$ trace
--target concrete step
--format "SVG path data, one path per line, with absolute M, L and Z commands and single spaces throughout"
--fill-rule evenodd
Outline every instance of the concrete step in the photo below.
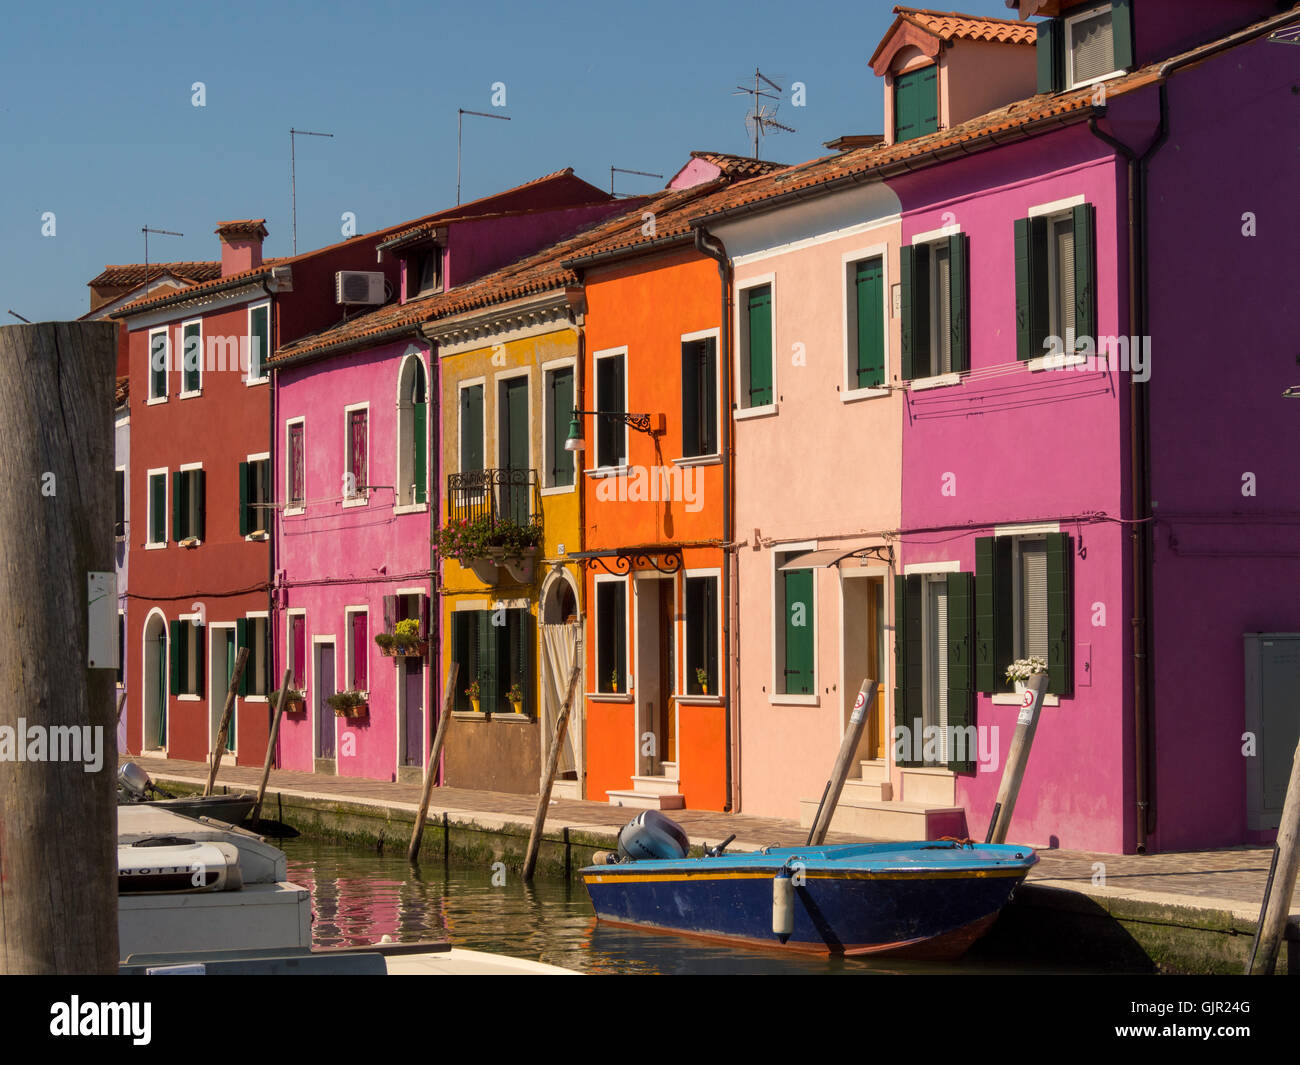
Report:
M 882 840 L 922 840 L 966 835 L 965 808 L 950 806 L 933 806 L 922 803 L 896 802 L 847 802 L 842 796 L 830 826 L 831 830 Z M 800 822 L 802 827 L 811 827 L 818 805 L 818 799 L 800 801 Z
M 890 773 L 888 765 L 883 759 L 875 760 L 860 760 L 860 779 L 870 783 L 886 782 L 890 780 Z
M 888 780 L 880 781 L 871 781 L 855 779 L 850 779 L 845 781 L 844 787 L 841 795 L 841 802 L 849 801 L 854 802 L 887 802 L 893 800 L 893 786 Z
M 649 776 L 632 776 L 634 791 L 655 794 L 673 794 L 677 793 L 679 782 L 675 776 L 666 776 L 653 775 Z
M 642 809 L 658 809 L 665 810 L 685 808 L 684 796 L 680 794 L 658 794 L 632 790 L 610 790 L 606 792 L 610 805 Z
M 558 779 L 553 782 L 552 789 L 552 798 L 575 799 L 579 800 L 582 798 L 580 780 L 564 780 Z
M 941 806 L 952 806 L 955 802 L 955 776 L 950 772 L 918 769 L 909 769 L 903 768 L 901 772 L 900 798 L 906 802 L 920 803 Z

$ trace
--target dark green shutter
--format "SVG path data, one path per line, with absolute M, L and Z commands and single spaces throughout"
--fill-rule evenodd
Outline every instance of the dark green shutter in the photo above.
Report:
M 965 729 L 974 724 L 975 712 L 974 685 L 974 577 L 971 573 L 956 572 L 947 574 L 947 714 L 949 729 L 948 768 L 955 772 L 974 772 L 973 740 L 964 736 L 959 742 L 955 729 Z M 960 743 L 964 745 L 965 758 L 957 758 Z
M 1071 590 L 1072 551 L 1070 538 L 1067 534 L 1055 533 L 1046 535 L 1048 601 L 1047 606 L 1048 636 L 1048 692 L 1059 695 L 1070 695 L 1072 691 L 1072 654 L 1073 648 Z
M 895 122 L 894 142 L 902 142 L 937 131 L 938 125 L 937 66 L 932 64 L 922 69 L 895 76 L 894 83 Z
M 451 616 L 452 628 L 452 656 L 459 668 L 453 703 L 455 709 L 468 710 L 472 707 L 464 691 L 478 675 L 477 658 L 477 626 L 482 613 L 475 611 L 454 611 Z
M 167 539 L 166 492 L 166 474 L 157 474 L 150 477 L 150 490 L 152 494 L 152 504 L 151 513 L 153 525 L 151 531 L 151 543 L 165 543 Z
M 193 478 L 194 482 L 193 489 L 196 495 L 196 528 L 192 533 L 201 541 L 205 540 L 206 522 L 205 508 L 206 504 L 206 471 L 201 469 L 194 472 Z
M 784 685 L 782 690 L 787 694 L 814 694 L 814 631 L 815 627 L 813 591 L 813 571 L 809 569 L 784 570 L 785 650 L 783 666 Z M 803 604 L 804 625 L 794 624 L 794 609 L 797 604 Z
M 1015 271 L 1017 359 L 1023 361 L 1046 355 L 1044 345 L 1049 325 L 1048 308 L 1047 229 L 1045 217 L 1018 219 L 1015 223 Z
M 195 685 L 193 694 L 202 694 L 205 687 L 205 642 L 206 628 L 195 625 L 189 625 L 189 637 L 195 641 L 194 651 L 195 661 Z
M 774 403 L 773 386 L 774 382 L 773 363 L 772 312 L 771 286 L 764 285 L 746 290 L 748 332 L 748 351 L 747 355 L 748 383 L 748 406 L 756 408 Z
M 269 355 L 269 306 L 256 308 L 252 312 L 252 343 L 257 351 L 250 351 L 248 373 L 249 379 L 259 379 L 265 375 L 266 361 Z
M 884 385 L 885 343 L 886 336 L 883 305 L 883 260 L 877 257 L 856 264 L 855 282 L 857 337 L 857 348 L 855 388 L 872 388 Z
M 950 291 L 949 296 L 950 344 L 952 371 L 957 372 L 968 372 L 970 367 L 969 320 L 969 239 L 967 235 L 959 233 L 949 236 Z
M 682 456 L 692 456 L 703 453 L 699 449 L 700 429 L 699 366 L 696 345 L 690 342 L 682 344 L 681 378 L 682 384 Z
M 916 250 L 911 246 L 905 245 L 900 248 L 900 319 L 901 329 L 900 362 L 901 379 L 906 381 L 915 378 L 915 364 L 914 351 L 916 344 L 913 304 L 918 299 L 920 294 L 915 292 L 915 268 Z
M 974 645 L 975 691 L 993 693 L 1006 689 L 1005 670 L 1014 658 L 1013 647 L 1014 627 L 1011 566 L 1011 538 L 981 537 L 976 539 L 975 605 L 975 640 Z
M 414 465 L 415 496 L 414 503 L 423 505 L 427 500 L 427 403 L 413 403 Z
M 572 453 L 565 449 L 573 406 L 573 371 L 569 369 L 555 371 L 551 374 L 550 435 L 551 460 L 550 483 L 555 486 L 568 486 L 574 483 L 574 467 Z
M 461 390 L 461 472 L 470 472 L 481 471 L 484 467 L 483 442 L 483 386 L 475 385 Z
M 518 683 L 523 691 L 522 709 L 525 714 L 532 714 L 534 706 L 534 659 L 535 637 L 534 617 L 528 609 L 521 609 L 510 612 L 515 616 L 514 634 L 516 643 L 513 650 L 514 674 L 510 679 L 512 683 Z
M 1114 69 L 1118 71 L 1132 68 L 1135 60 L 1133 16 L 1131 0 L 1112 0 L 1112 34 L 1114 57 Z
M 170 637 L 169 646 L 169 690 L 172 695 L 181 695 L 181 677 L 182 645 L 182 623 L 176 620 L 169 622 Z
M 603 413 L 623 413 L 625 408 L 624 357 L 619 355 L 600 359 L 597 364 L 597 410 Z M 597 465 L 612 467 L 623 465 L 627 459 L 625 452 L 626 430 L 622 419 L 611 417 L 598 417 L 594 419 L 597 444 Z
M 1037 61 L 1037 92 L 1048 93 L 1059 91 L 1063 86 L 1063 39 L 1062 22 L 1058 19 L 1048 19 L 1037 23 L 1036 57 Z
M 251 533 L 254 528 L 251 522 L 251 517 L 249 505 L 251 497 L 250 483 L 251 469 L 251 464 L 247 462 L 240 462 L 239 467 L 238 479 L 239 495 L 239 532 L 242 537 Z
M 896 727 L 904 727 L 909 740 L 903 757 L 897 761 L 900 766 L 921 766 L 924 709 L 923 704 L 924 646 L 922 623 L 922 577 L 897 575 L 895 579 L 895 696 L 894 715 Z
M 1075 310 L 1075 337 L 1089 337 L 1096 344 L 1097 326 L 1095 239 L 1095 207 L 1089 203 L 1073 208 L 1074 280 Z
M 249 648 L 251 657 L 252 652 L 249 644 L 248 619 L 244 618 L 236 618 L 236 636 L 237 652 L 242 649 Z M 247 662 L 245 668 L 240 677 L 237 694 L 242 697 L 247 695 L 249 686 L 248 680 L 251 667 Z
M 183 474 L 179 471 L 172 471 L 172 526 L 173 536 L 176 541 L 184 539 L 189 535 L 187 518 L 182 501 L 184 480 Z
M 498 682 L 499 647 L 502 641 L 502 632 L 506 626 L 494 624 L 495 610 L 477 612 L 479 616 L 477 627 L 477 665 L 480 688 L 481 709 L 489 714 L 500 709 L 497 703 L 501 693 Z
M 202 364 L 201 324 L 193 323 L 183 328 L 182 343 L 182 357 L 183 391 L 188 392 L 198 391 L 201 384 L 200 368 Z M 192 348 L 189 341 L 193 338 L 201 342 Z

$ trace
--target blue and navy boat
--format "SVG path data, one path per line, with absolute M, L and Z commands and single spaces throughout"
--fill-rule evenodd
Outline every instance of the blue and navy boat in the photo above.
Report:
M 1024 846 L 978 844 L 958 840 L 795 847 L 767 847 L 755 852 L 724 854 L 725 843 L 700 857 L 640 857 L 637 853 L 686 851 L 684 834 L 676 824 L 654 811 L 629 824 L 620 838 L 620 854 L 580 871 L 599 920 L 614 924 L 796 951 L 845 955 L 882 955 L 949 960 L 959 956 L 988 929 L 1038 858 L 1033 850 Z M 650 846 L 636 846 L 649 834 L 657 837 Z M 675 828 L 681 844 L 666 843 Z

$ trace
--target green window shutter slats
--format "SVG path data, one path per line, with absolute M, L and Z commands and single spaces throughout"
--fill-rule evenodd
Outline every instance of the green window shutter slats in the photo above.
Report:
M 1053 533 L 1046 536 L 1048 601 L 1047 606 L 1048 628 L 1048 691 L 1059 696 L 1072 694 L 1073 676 L 1073 648 L 1071 590 L 1072 549 L 1070 536 L 1062 533 Z
M 597 362 L 597 410 L 606 413 L 623 413 L 625 406 L 625 365 L 623 356 L 610 356 Z M 621 466 L 625 461 L 626 428 L 620 419 L 603 417 L 594 418 L 597 444 L 597 464 L 601 466 Z
M 490 713 L 501 710 L 498 702 L 502 694 L 498 682 L 498 664 L 505 625 L 495 625 L 496 611 L 481 611 L 479 615 L 477 638 L 478 656 L 477 667 L 480 684 L 481 710 Z
M 201 327 L 199 323 L 193 323 L 183 327 L 182 357 L 183 369 L 183 391 L 190 392 L 199 390 L 201 384 L 200 369 L 202 359 L 201 340 Z
M 813 604 L 813 571 L 806 569 L 783 571 L 784 583 L 785 626 L 784 685 L 781 690 L 788 694 L 814 694 L 814 627 Z
M 246 536 L 254 530 L 249 504 L 251 500 L 250 478 L 251 474 L 251 464 L 247 462 L 240 462 L 239 467 L 238 479 L 239 495 L 239 532 L 241 536 Z
M 970 367 L 969 320 L 969 236 L 959 233 L 949 236 L 950 289 L 949 294 L 950 346 L 953 372 L 968 372 Z
M 1059 91 L 1063 86 L 1063 23 L 1058 19 L 1048 19 L 1037 23 L 1036 55 L 1037 61 L 1037 92 L 1048 93 Z
M 1016 313 L 1016 349 L 1017 359 L 1022 361 L 1035 357 L 1032 329 L 1031 296 L 1030 280 L 1031 262 L 1030 219 L 1024 218 L 1015 220 L 1014 231 L 1015 295 Z M 1038 42 L 1041 49 L 1042 41 L 1041 35 Z
M 905 746 L 905 753 L 916 755 L 922 752 L 920 725 L 923 714 L 924 645 L 922 623 L 922 577 L 897 575 L 895 581 L 895 724 L 908 729 L 912 741 Z M 904 757 L 897 762 L 902 766 L 920 766 L 922 759 Z
M 573 370 L 566 369 L 553 372 L 550 377 L 551 393 L 549 430 L 551 455 L 550 483 L 555 486 L 568 486 L 574 484 L 574 466 L 572 453 L 565 449 L 573 406 Z
M 189 626 L 191 638 L 195 641 L 194 649 L 195 663 L 196 661 L 194 694 L 200 694 L 204 691 L 205 669 L 205 638 L 206 629 L 199 626 Z
M 1015 279 L 1017 358 L 1022 361 L 1039 357 L 1045 354 L 1044 342 L 1048 333 L 1048 270 L 1047 266 L 1048 244 L 1046 217 L 1016 219 L 1015 226 Z
M 748 372 L 748 406 L 755 407 L 773 404 L 773 354 L 771 285 L 764 285 L 746 290 L 746 301 L 748 332 L 747 368 Z
M 427 503 L 427 403 L 414 403 L 413 408 L 414 465 L 413 475 L 415 486 L 415 504 Z
M 169 644 L 169 692 L 173 695 L 181 695 L 181 664 L 183 660 L 182 653 L 182 624 L 178 621 L 170 621 L 169 626 L 170 637 Z
M 1012 542 L 1010 538 L 982 537 L 976 539 L 975 608 L 975 637 L 974 646 L 975 690 L 985 693 L 993 693 L 1005 689 L 1005 669 L 1013 659 L 1014 620 L 1012 596 Z
M 193 473 L 194 489 L 196 496 L 196 521 L 197 527 L 192 533 L 201 541 L 206 540 L 206 518 L 205 514 L 206 498 L 206 472 L 201 469 Z
M 902 380 L 912 380 L 915 376 L 915 353 L 917 349 L 916 326 L 914 307 L 917 297 L 915 290 L 915 262 L 917 248 L 905 245 L 900 248 L 900 313 L 901 333 L 900 356 L 900 372 Z
M 857 326 L 856 346 L 855 387 L 860 388 L 878 387 L 884 384 L 885 344 L 885 329 L 883 305 L 883 260 L 878 257 L 856 264 L 855 277 L 856 322 Z
M 713 455 L 717 451 L 716 428 L 717 397 L 716 392 L 716 363 L 713 339 L 682 344 L 682 350 L 683 456 Z
M 522 709 L 525 714 L 532 714 L 534 705 L 534 678 L 535 618 L 528 609 L 512 611 L 515 617 L 514 635 L 513 674 L 510 678 L 511 683 L 518 683 L 524 694 Z
M 956 729 L 965 730 L 974 724 L 975 711 L 974 690 L 974 575 L 968 572 L 947 574 L 947 710 L 950 735 L 948 768 L 955 772 L 974 772 L 974 750 L 973 733 L 957 733 Z
M 456 690 L 452 704 L 456 709 L 467 710 L 472 708 L 465 690 L 478 675 L 477 629 L 481 613 L 472 611 L 454 611 L 451 619 L 452 657 L 459 666 Z
M 1112 0 L 1112 36 L 1114 55 L 1114 70 L 1126 70 L 1132 68 L 1135 60 L 1132 4 L 1131 0 Z
M 166 531 L 166 474 L 160 474 L 150 477 L 151 505 L 150 512 L 152 524 L 150 531 L 150 542 L 157 543 L 165 543 L 167 538 Z
M 483 438 L 483 386 L 475 385 L 461 390 L 461 472 L 474 472 L 484 469 Z
M 1074 296 L 1075 300 L 1074 325 L 1076 337 L 1097 338 L 1097 328 L 1095 230 L 1095 207 L 1089 203 L 1073 208 L 1074 250 Z
M 902 142 L 937 131 L 938 125 L 937 66 L 931 65 L 921 69 L 894 77 L 895 129 L 895 142 Z
M 247 618 L 236 618 L 236 640 L 237 650 L 248 649 L 250 653 L 250 660 L 253 656 L 249 640 L 249 622 Z M 248 695 L 249 685 L 249 677 L 254 664 L 250 661 L 246 665 L 240 677 L 237 694 L 242 697 Z
M 249 366 L 248 374 L 250 379 L 258 379 L 264 376 L 263 366 L 269 354 L 269 307 L 261 307 L 252 311 L 251 318 Z
M 189 535 L 185 513 L 183 497 L 184 478 L 179 471 L 172 471 L 172 528 L 174 537 L 178 542 Z

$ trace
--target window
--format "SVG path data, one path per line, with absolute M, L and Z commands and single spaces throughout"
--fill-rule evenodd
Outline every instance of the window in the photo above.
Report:
M 481 383 L 462 387 L 460 391 L 460 469 L 462 473 L 477 472 L 484 469 L 484 417 L 483 402 L 484 388 Z
M 549 487 L 572 486 L 575 480 L 574 453 L 565 449 L 574 402 L 574 372 L 571 367 L 547 371 L 545 377 L 545 397 L 547 430 L 544 486 Z
M 271 513 L 270 461 L 268 457 L 251 458 L 239 464 L 239 535 L 265 535 L 269 530 Z
M 148 335 L 150 357 L 149 370 L 149 401 L 166 401 L 168 394 L 167 380 L 169 367 L 168 334 L 166 328 L 150 331 Z
M 1081 204 L 1065 210 L 1015 220 L 1015 246 L 1017 358 L 1023 361 L 1050 354 L 1074 354 L 1079 337 L 1094 343 L 1097 330 L 1095 240 L 1095 208 L 1089 204 Z
M 1131 68 L 1134 64 L 1132 0 L 1113 0 L 1113 2 L 1097 4 L 1070 17 L 1049 19 L 1038 23 L 1037 50 L 1039 92 L 1054 92 L 1089 84 Z
M 849 391 L 882 387 L 885 383 L 885 362 L 888 337 L 886 324 L 884 262 L 883 255 L 846 263 L 847 305 L 847 387 Z
M 406 299 L 409 300 L 421 295 L 438 290 L 438 250 L 431 247 L 414 253 L 405 259 L 405 269 Z
M 804 552 L 779 552 L 776 556 L 776 605 L 778 621 L 776 627 L 777 644 L 775 690 L 776 694 L 797 695 L 815 695 L 814 653 L 815 649 L 814 571 L 810 569 L 782 569 L 783 565 Z
M 772 285 L 764 284 L 741 290 L 740 344 L 741 360 L 738 402 L 741 409 L 766 407 L 774 404 L 773 328 Z
M 454 709 L 469 710 L 473 708 L 465 691 L 473 679 L 479 682 L 480 711 L 487 713 L 512 713 L 512 708 L 508 700 L 509 689 L 517 683 L 523 695 L 522 713 L 533 714 L 535 705 L 534 676 L 535 619 L 528 609 L 506 609 L 498 611 L 455 611 L 452 615 L 452 657 L 458 666 Z
M 627 655 L 627 587 L 623 579 L 596 582 L 597 668 L 596 692 L 604 693 L 625 693 L 627 689 L 626 659 Z
M 399 386 L 398 419 L 398 482 L 395 493 L 399 505 L 412 506 L 425 504 L 427 500 L 428 465 L 427 460 L 428 436 L 428 406 L 424 365 L 419 355 L 412 354 L 403 361 Z
M 264 697 L 269 689 L 270 655 L 268 618 L 264 615 L 236 618 L 236 640 L 238 649 L 248 648 L 249 654 L 245 668 L 240 680 L 238 694 L 243 697 L 252 696 Z
M 203 541 L 205 532 L 205 472 L 200 468 L 176 470 L 172 475 L 173 534 L 178 543 L 190 539 Z
M 499 512 L 502 517 L 519 525 L 527 524 L 530 520 L 531 500 L 529 480 L 531 465 L 530 428 L 530 378 L 525 375 L 498 380 L 497 428 L 499 453 L 498 465 L 501 470 L 510 472 L 499 486 Z
M 304 423 L 300 421 L 287 424 L 286 465 L 286 483 L 287 507 L 300 511 L 305 505 L 305 478 Z
M 204 628 L 192 620 L 183 619 L 170 622 L 170 692 L 174 695 L 198 695 L 202 693 L 204 684 Z
M 597 410 L 602 414 L 626 414 L 626 394 L 625 353 L 597 356 L 595 372 Z M 620 417 L 595 417 L 595 423 L 597 468 L 617 468 L 627 463 L 627 428 Z
M 150 470 L 147 475 L 148 479 L 148 545 L 153 546 L 167 544 L 167 470 Z
M 266 360 L 270 353 L 270 303 L 264 303 L 250 308 L 248 314 L 248 325 L 249 347 L 247 378 L 249 383 L 267 379 L 266 368 Z
M 715 337 L 682 341 L 682 457 L 697 457 L 717 454 L 719 449 L 717 360 Z
M 115 473 L 115 515 L 114 534 L 117 541 L 124 541 L 126 532 L 126 472 L 124 468 L 116 468 Z
M 368 495 L 368 410 L 365 406 L 345 408 L 346 430 L 346 473 L 343 496 L 345 505 L 365 505 Z
M 305 690 L 307 662 L 306 651 L 306 637 L 305 614 L 295 613 L 288 616 L 287 650 L 291 674 L 290 683 L 292 687 L 300 691 Z
M 717 576 L 687 577 L 685 583 L 685 692 L 690 695 L 719 694 L 718 641 L 718 592 L 719 580 Z
M 363 609 L 350 609 L 346 611 L 347 623 L 347 686 L 350 690 L 369 691 L 368 676 L 369 643 L 368 636 L 368 612 Z
M 895 720 L 909 730 L 908 754 L 899 763 L 906 766 L 944 766 L 955 772 L 973 772 L 975 747 L 969 727 L 974 724 L 973 655 L 975 580 L 971 573 L 950 572 L 935 574 L 915 574 L 895 577 L 896 669 Z
M 938 239 L 922 241 L 900 249 L 902 342 L 901 353 L 903 380 L 909 380 L 969 371 L 968 305 L 969 243 L 965 234 L 957 233 Z
M 182 324 L 182 378 L 181 393 L 182 397 L 200 394 L 202 383 L 202 365 L 203 349 L 202 326 L 201 320 L 195 320 Z
M 1067 696 L 1072 690 L 1072 547 L 1069 535 L 1054 533 L 979 537 L 976 542 L 976 633 L 977 663 L 976 690 L 987 693 L 1007 691 L 1012 686 L 1005 680 L 1005 668 L 1015 659 L 1037 654 L 1048 662 L 1048 693 Z
M 937 66 L 929 65 L 922 69 L 894 76 L 894 139 L 896 143 L 905 141 L 938 131 L 938 99 Z

